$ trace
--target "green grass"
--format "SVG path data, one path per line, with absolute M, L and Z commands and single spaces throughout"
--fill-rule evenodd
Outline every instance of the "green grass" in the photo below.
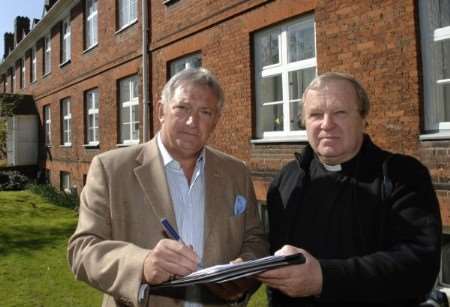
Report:
M 267 307 L 268 305 L 267 301 L 266 292 L 265 286 L 260 286 L 259 288 L 251 298 L 248 305 L 250 307 Z
M 73 210 L 52 204 L 40 196 L 29 191 L 20 191 L 18 192 L 0 192 L 0 306 L 11 307 L 22 307 L 27 306 L 40 307 L 73 306 L 88 307 L 101 305 L 101 293 L 85 284 L 74 280 L 73 274 L 69 270 L 66 257 L 67 240 L 76 227 L 77 217 Z M 264 287 L 260 287 L 250 300 L 249 307 L 263 307 L 267 305 Z
M 101 306 L 101 294 L 83 283 L 74 280 L 73 274 L 69 270 L 66 258 L 66 252 L 67 240 L 76 227 L 77 217 L 73 210 L 56 206 L 28 191 L 18 192 L 0 192 L 0 304 L 7 307 L 22 306 L 50 307 L 55 306 Z

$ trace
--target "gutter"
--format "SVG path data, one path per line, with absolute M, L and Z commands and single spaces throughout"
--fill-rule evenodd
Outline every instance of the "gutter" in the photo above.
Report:
M 143 132 L 143 142 L 147 142 L 149 139 L 149 133 L 150 123 L 149 116 L 150 112 L 149 89 L 149 66 L 148 43 L 148 0 L 141 0 L 142 6 L 142 56 L 142 94 L 143 110 L 142 114 Z

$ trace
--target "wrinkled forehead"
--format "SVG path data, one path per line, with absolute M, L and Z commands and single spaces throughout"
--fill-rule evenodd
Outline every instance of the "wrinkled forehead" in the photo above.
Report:
M 329 103 L 349 106 L 350 107 L 354 106 L 358 109 L 358 97 L 355 89 L 352 84 L 348 81 L 344 80 L 325 80 L 315 86 L 309 89 L 306 94 L 305 100 L 304 102 L 305 106 L 313 104 L 324 103 L 330 104 Z

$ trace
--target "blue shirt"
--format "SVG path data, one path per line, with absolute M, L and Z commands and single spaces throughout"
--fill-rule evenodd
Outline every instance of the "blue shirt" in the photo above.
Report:
M 157 145 L 162 156 L 165 172 L 174 209 L 178 231 L 180 236 L 185 243 L 193 246 L 194 250 L 201 260 L 203 258 L 204 224 L 205 201 L 204 166 L 205 162 L 204 155 L 204 148 L 197 159 L 190 185 L 179 162 L 173 159 L 165 147 L 161 140 L 161 134 L 157 135 Z M 198 295 L 199 287 L 189 287 L 187 293 L 187 300 L 184 305 L 186 307 L 198 307 L 203 305 L 193 302 Z

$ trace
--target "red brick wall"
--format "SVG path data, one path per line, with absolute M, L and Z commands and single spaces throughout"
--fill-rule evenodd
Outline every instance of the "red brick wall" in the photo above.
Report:
M 157 0 L 152 0 L 152 40 L 153 102 L 157 100 L 167 75 L 167 64 L 172 60 L 193 52 L 201 52 L 203 65 L 215 73 L 225 89 L 226 102 L 223 116 L 211 141 L 213 145 L 248 162 L 254 175 L 254 181 L 259 199 L 265 199 L 265 191 L 274 173 L 292 157 L 292 153 L 301 149 L 304 143 L 262 144 L 251 144 L 254 126 L 254 96 L 252 90 L 252 33 L 272 25 L 313 12 L 315 17 L 317 36 L 317 57 L 319 73 L 330 71 L 344 71 L 355 75 L 368 90 L 372 105 L 368 131 L 379 145 L 393 151 L 414 155 L 429 167 L 440 199 L 444 221 L 450 225 L 450 144 L 441 141 L 431 142 L 420 142 L 422 95 L 419 36 L 416 4 L 414 0 L 358 1 L 345 0 L 339 1 L 307 1 L 287 0 L 265 1 L 247 1 L 251 7 L 239 7 L 239 1 L 217 1 L 211 6 L 209 1 L 179 1 L 175 5 L 167 7 Z
M 87 172 L 92 157 L 100 152 L 116 148 L 118 141 L 117 81 L 123 78 L 141 72 L 141 26 L 139 21 L 133 25 L 121 31 L 116 33 L 115 1 L 98 1 L 98 45 L 90 50 L 84 51 L 83 12 L 82 1 L 71 10 L 71 62 L 60 67 L 60 22 L 54 24 L 52 31 L 52 66 L 51 73 L 46 76 L 42 75 L 43 45 L 41 40 L 36 51 L 37 59 L 37 81 L 29 84 L 29 63 L 31 59 L 27 57 L 27 87 L 19 92 L 33 95 L 42 121 L 43 116 L 42 111 L 44 105 L 50 105 L 52 125 L 52 147 L 40 147 L 41 164 L 42 168 L 50 170 L 52 184 L 59 188 L 60 171 L 66 171 L 71 173 L 72 184 L 76 185 L 79 192 L 83 182 L 83 177 Z M 98 148 L 85 148 L 85 142 L 84 95 L 86 91 L 98 87 L 100 110 L 100 144 Z M 72 146 L 68 147 L 61 146 L 61 99 L 70 97 L 72 118 L 71 126 L 72 132 Z M 41 125 L 40 139 L 44 144 L 43 130 Z M 138 4 L 138 19 L 140 19 L 140 4 Z

